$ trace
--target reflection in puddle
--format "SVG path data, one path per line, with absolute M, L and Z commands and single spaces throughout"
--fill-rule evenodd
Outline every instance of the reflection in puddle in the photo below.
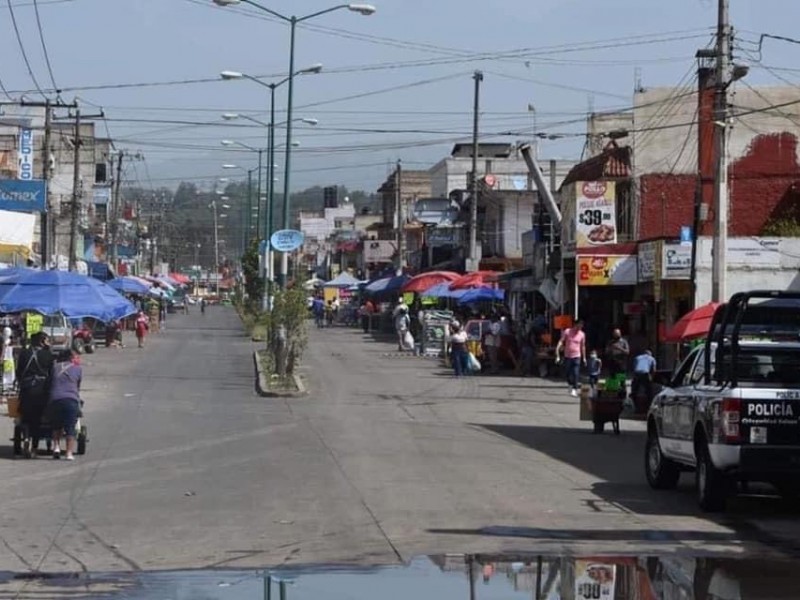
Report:
M 325 566 L 263 571 L 203 571 L 93 575 L 51 575 L 35 578 L 25 575 L 6 574 L 0 577 L 0 597 L 31 598 L 93 598 L 147 600 L 445 600 L 778 600 L 800 598 L 800 584 L 797 579 L 800 562 L 753 559 L 660 557 L 568 557 L 461 555 L 437 555 L 413 560 L 408 566 L 345 568 Z

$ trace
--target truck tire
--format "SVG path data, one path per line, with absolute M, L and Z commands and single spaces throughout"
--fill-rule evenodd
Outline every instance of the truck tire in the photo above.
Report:
M 95 347 L 93 341 L 85 345 L 85 350 L 86 354 L 93 354 L 95 350 Z
M 728 478 L 713 465 L 705 439 L 700 439 L 696 444 L 696 457 L 697 461 L 696 474 L 697 498 L 700 509 L 706 512 L 719 512 L 724 511 L 730 489 Z
M 649 484 L 653 489 L 661 490 L 668 489 L 673 489 L 677 486 L 680 476 L 680 468 L 675 462 L 665 457 L 661 450 L 655 426 L 651 425 L 648 430 L 644 459 L 646 476 Z
M 72 349 L 78 354 L 83 354 L 85 349 L 85 345 L 83 339 L 79 338 L 75 338 L 72 342 Z

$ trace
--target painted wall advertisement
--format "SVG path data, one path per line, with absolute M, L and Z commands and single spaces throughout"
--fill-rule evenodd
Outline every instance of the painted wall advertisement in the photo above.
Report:
M 595 182 L 577 182 L 576 189 L 575 211 L 576 243 L 577 248 L 594 247 L 617 243 L 615 188 L 615 182 L 593 181 Z
M 637 257 L 630 255 L 596 255 L 594 256 L 581 256 L 577 257 L 578 265 L 578 286 L 636 285 L 638 277 L 637 266 Z
M 615 596 L 617 565 L 578 559 L 575 563 L 575 600 L 613 600 Z

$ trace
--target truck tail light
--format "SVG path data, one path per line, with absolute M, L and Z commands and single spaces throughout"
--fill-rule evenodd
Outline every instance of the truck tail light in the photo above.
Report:
M 722 403 L 722 407 L 721 422 L 722 432 L 725 442 L 730 443 L 735 443 L 741 440 L 740 422 L 741 406 L 741 400 L 737 398 L 725 398 Z

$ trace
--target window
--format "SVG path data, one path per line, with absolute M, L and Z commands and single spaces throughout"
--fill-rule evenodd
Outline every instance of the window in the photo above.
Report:
M 96 163 L 95 168 L 95 183 L 107 183 L 107 167 L 106 163 Z

